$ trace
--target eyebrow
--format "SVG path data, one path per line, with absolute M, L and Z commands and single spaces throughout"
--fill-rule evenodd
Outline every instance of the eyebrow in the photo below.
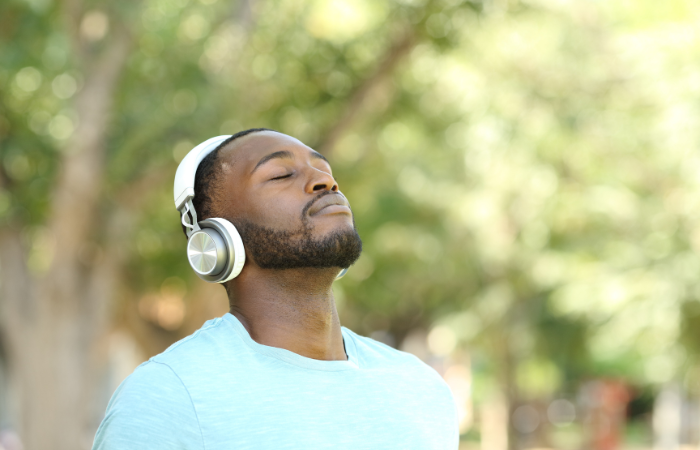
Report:
M 294 159 L 294 154 L 287 150 L 281 150 L 269 154 L 260 159 L 253 169 L 251 174 L 255 172 L 259 167 L 273 159 Z M 330 164 L 328 160 L 321 154 L 312 150 L 310 153 L 311 158 L 320 159 Z

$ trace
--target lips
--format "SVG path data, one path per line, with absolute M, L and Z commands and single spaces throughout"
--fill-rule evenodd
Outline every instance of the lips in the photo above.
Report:
M 322 197 L 312 204 L 312 205 L 308 212 L 309 216 L 313 216 L 317 214 L 325 208 L 335 206 L 341 206 L 345 207 L 349 209 L 349 204 L 346 198 L 341 194 L 330 194 Z

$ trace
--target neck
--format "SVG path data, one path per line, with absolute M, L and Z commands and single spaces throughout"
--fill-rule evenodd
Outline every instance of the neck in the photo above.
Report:
M 337 311 L 332 291 L 332 284 L 337 274 L 335 269 L 307 269 L 265 270 L 254 267 L 247 267 L 241 275 L 229 284 L 231 314 L 235 315 L 247 330 L 253 340 L 261 344 L 285 349 L 306 357 L 319 360 L 347 360 Z

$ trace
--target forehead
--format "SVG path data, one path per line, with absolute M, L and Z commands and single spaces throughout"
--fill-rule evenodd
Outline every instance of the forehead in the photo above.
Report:
M 235 140 L 222 149 L 220 155 L 225 161 L 239 166 L 243 169 L 255 164 L 264 156 L 276 151 L 285 150 L 293 151 L 298 150 L 310 152 L 314 151 L 296 138 L 284 134 L 272 131 L 258 131 L 242 137 Z

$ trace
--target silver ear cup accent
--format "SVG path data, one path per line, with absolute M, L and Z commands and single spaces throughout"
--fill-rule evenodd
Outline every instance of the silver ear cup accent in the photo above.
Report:
M 345 268 L 337 275 L 336 280 L 341 278 L 347 274 L 349 268 Z
M 226 264 L 227 260 L 227 252 L 226 245 L 223 238 L 217 231 L 210 229 L 201 229 L 190 236 L 187 246 L 187 254 L 189 263 L 198 275 L 216 275 L 220 273 Z
M 216 263 L 216 267 L 220 264 L 220 268 L 214 268 L 209 272 L 200 272 L 197 265 L 193 264 L 191 259 L 190 263 L 197 274 L 202 279 L 209 282 L 222 283 L 231 280 L 240 274 L 245 262 L 245 252 L 243 246 L 242 240 L 236 229 L 229 221 L 219 218 L 211 218 L 198 222 L 202 232 L 206 233 L 208 237 L 217 236 L 221 241 L 217 241 L 212 237 L 212 241 L 217 242 Z M 190 254 L 190 243 L 195 235 L 201 232 L 197 232 L 192 234 L 188 243 L 188 258 Z M 202 237 L 201 239 L 207 243 L 208 241 Z M 209 253 L 204 256 L 214 255 Z M 218 249 L 223 250 L 218 253 Z

